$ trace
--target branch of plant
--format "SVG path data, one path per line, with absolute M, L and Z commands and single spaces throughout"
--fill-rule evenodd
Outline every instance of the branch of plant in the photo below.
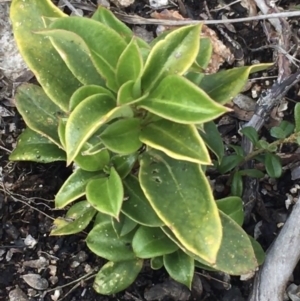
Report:
M 294 269 L 300 258 L 300 250 L 299 246 L 300 236 L 300 221 L 299 217 L 300 211 L 300 198 L 299 197 L 288 219 L 276 239 L 267 252 L 266 260 L 256 276 L 250 296 L 248 300 L 251 301 L 266 301 L 264 300 L 280 301 L 284 300 L 284 294 L 286 286 Z
M 144 18 L 134 15 L 128 15 L 118 12 L 114 12 L 117 17 L 121 20 L 127 23 L 132 24 L 149 24 L 177 26 L 180 25 L 185 25 L 200 24 L 200 23 L 208 25 L 212 25 L 230 23 L 234 23 L 249 22 L 270 19 L 283 18 L 300 17 L 300 11 L 293 11 L 291 12 L 285 12 L 261 15 L 250 17 L 233 19 L 215 20 L 176 20 L 178 21 L 170 20 L 148 19 Z
M 299 133 L 298 132 L 293 134 L 288 137 L 283 139 L 279 139 L 269 144 L 270 149 L 271 148 L 276 146 L 276 147 L 282 144 L 289 143 L 293 143 L 297 142 L 297 137 L 299 137 Z M 239 167 L 243 165 L 248 161 L 253 159 L 258 155 L 267 151 L 269 151 L 263 148 L 259 148 L 250 153 L 244 158 L 243 162 L 239 164 Z

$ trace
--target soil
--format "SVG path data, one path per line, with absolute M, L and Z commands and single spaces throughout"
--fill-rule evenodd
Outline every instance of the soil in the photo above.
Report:
M 239 301 L 246 300 L 251 286 L 251 281 L 240 281 L 238 277 L 232 277 L 219 273 L 209 273 L 202 270 L 197 270 L 191 292 L 183 286 L 170 279 L 164 270 L 153 271 L 147 263 L 133 285 L 123 292 L 109 297 L 96 294 L 92 287 L 93 275 L 106 262 L 91 253 L 85 245 L 86 233 L 61 237 L 53 237 L 49 236 L 53 221 L 56 217 L 64 215 L 65 211 L 54 210 L 54 197 L 61 185 L 72 172 L 64 163 L 42 164 L 27 162 L 9 162 L 8 157 L 25 125 L 11 101 L 13 90 L 8 88 L 8 92 L 0 94 L 0 159 L 0 300 L 43 300 L 47 301 L 60 300 L 71 301 L 80 300 L 85 301 L 100 300 L 194 300 Z M 288 215 L 290 209 L 286 209 L 287 194 L 293 198 L 297 194 L 289 192 L 300 180 L 291 180 L 291 171 L 287 168 L 280 179 L 273 181 L 267 178 L 260 183 L 263 211 L 259 205 L 254 209 L 251 219 L 244 227 L 251 236 L 260 227 L 259 241 L 265 249 L 269 247 Z M 249 49 L 257 48 L 268 44 L 267 38 L 260 23 L 258 22 L 253 28 L 244 23 L 234 25 L 236 34 L 223 27 L 232 40 L 238 42 L 242 48 L 242 55 L 233 65 L 225 64 L 221 68 L 231 68 L 235 65 L 250 64 L 254 61 L 267 62 L 274 62 L 272 49 L 264 49 L 254 52 Z M 226 143 L 240 144 L 239 123 L 245 121 L 237 111 L 229 116 L 230 122 L 219 125 Z M 186 17 L 197 19 L 207 13 L 203 1 L 186 0 L 183 4 L 186 10 Z M 150 9 L 146 1 L 137 1 L 122 11 L 134 14 L 148 18 Z M 283 119 L 292 121 L 294 103 L 300 100 L 298 93 L 299 87 L 293 87 L 287 97 L 290 102 L 287 110 L 283 111 Z M 256 80 L 248 94 L 254 93 L 255 88 L 260 93 L 261 89 L 271 85 L 274 79 Z M 247 10 L 238 3 L 230 9 L 230 18 L 247 16 Z M 218 5 L 217 1 L 207 1 L 213 18 L 221 18 L 224 9 L 218 12 L 213 11 Z M 226 179 L 214 175 L 217 184 L 224 188 L 220 193 L 216 193 L 217 198 L 226 195 Z M 281 148 L 281 153 L 292 156 L 299 149 L 294 144 Z M 218 29 L 212 26 L 221 40 L 233 50 L 231 43 L 222 35 Z M 293 283 L 299 285 L 300 281 L 299 267 L 295 269 Z M 277 5 L 285 9 L 292 5 L 292 1 L 278 1 Z M 290 24 L 295 34 L 299 33 L 297 20 L 291 20 Z M 276 76 L 276 68 L 267 74 L 255 74 L 251 77 Z M 7 88 L 7 81 L 3 77 L 0 83 L 1 93 Z M 149 33 L 155 33 L 156 26 L 143 26 Z M 260 135 L 271 141 L 268 130 L 264 129 Z M 28 279 L 27 274 L 34 274 L 42 279 Z M 93 2 L 81 0 L 76 3 L 89 4 Z M 84 11 L 86 15 L 91 11 Z

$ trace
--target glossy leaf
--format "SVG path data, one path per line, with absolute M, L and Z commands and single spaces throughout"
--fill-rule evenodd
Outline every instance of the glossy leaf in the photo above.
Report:
M 91 54 L 89 49 L 84 41 L 81 37 L 74 33 L 67 30 L 53 29 L 55 30 L 43 30 L 35 33 L 51 38 L 50 39 L 53 46 L 57 51 L 69 69 L 72 73 L 82 84 L 87 85 L 97 84 L 100 85 L 104 85 L 104 81 L 96 69 L 91 59 Z
M 112 225 L 115 231 L 118 236 L 122 236 L 126 235 L 132 231 L 137 225 L 138 224 L 131 219 L 123 214 L 121 214 L 119 219 L 119 223 L 116 219 L 112 218 Z
M 210 39 L 211 38 L 206 38 L 202 37 L 200 40 L 200 48 L 197 55 L 196 60 L 195 60 L 198 65 L 204 69 L 207 67 L 211 59 L 212 52 L 213 50 L 212 43 Z
M 160 257 L 154 257 L 150 259 L 150 265 L 153 270 L 158 270 L 162 268 L 164 264 L 163 260 L 163 256 L 158 256 Z
M 59 122 L 58 123 L 58 130 L 57 130 L 59 139 L 60 141 L 60 143 L 65 151 L 66 148 L 65 145 L 66 145 L 65 140 L 65 131 L 67 120 L 67 118 L 60 118 Z
M 295 132 L 300 132 L 300 103 L 297 103 L 295 106 L 294 111 L 295 127 Z
M 50 25 L 50 29 L 61 29 L 70 31 L 76 34 L 82 38 L 86 44 L 91 54 L 91 58 L 97 70 L 105 81 L 107 85 L 111 90 L 116 91 L 118 87 L 115 78 L 117 62 L 126 45 L 125 41 L 113 30 L 99 22 L 91 19 L 79 17 L 71 17 L 67 18 L 61 18 L 56 20 Z
M 258 134 L 255 128 L 251 127 L 246 127 L 242 128 L 240 132 L 248 138 L 254 145 L 258 142 L 259 138 Z
M 242 197 L 243 191 L 243 180 L 241 175 L 239 171 L 236 171 L 233 176 L 231 186 L 231 193 L 233 196 Z
M 69 109 L 70 112 L 72 112 L 78 104 L 89 97 L 94 95 L 97 94 L 106 94 L 109 96 L 113 99 L 115 98 L 112 92 L 105 88 L 101 86 L 95 85 L 86 85 L 82 87 L 81 87 L 74 92 L 70 100 Z
M 106 123 L 108 119 L 107 114 L 112 111 L 115 106 L 112 99 L 103 94 L 92 96 L 81 102 L 73 111 L 70 115 L 67 122 L 66 127 L 66 131 L 65 135 L 66 139 L 66 147 L 68 159 L 67 165 L 71 163 L 77 155 L 86 141 L 104 124 Z
M 139 178 L 142 189 L 148 200 L 160 219 L 170 228 L 176 237 L 185 248 L 212 263 L 215 262 L 222 237 L 222 233 L 221 224 L 218 211 L 207 179 L 202 170 L 200 165 L 183 161 L 175 160 L 156 150 L 151 150 L 143 154 L 140 161 L 140 166 Z
M 164 263 L 164 266 L 166 269 L 171 278 L 172 278 L 178 282 L 183 284 L 186 285 L 191 291 L 191 287 L 194 274 L 194 259 L 185 253 L 181 250 L 177 250 L 177 251 L 171 254 L 164 255 L 163 259 Z
M 9 157 L 10 160 L 15 161 L 31 161 L 43 163 L 48 163 L 56 161 L 66 161 L 66 156 L 65 152 L 47 138 L 37 133 L 29 128 L 26 128 L 19 137 L 18 140 L 17 146 L 12 152 Z
M 130 43 L 129 43 L 120 57 L 117 64 L 116 75 L 117 81 L 119 85 L 120 86 L 129 81 L 133 81 L 137 80 L 140 76 L 142 71 L 143 66 L 143 62 L 142 57 L 140 53 L 139 48 L 135 39 L 133 38 Z
M 128 43 L 131 41 L 133 34 L 129 27 L 128 27 L 122 22 L 114 16 L 112 12 L 102 6 L 98 6 L 97 10 L 95 12 L 92 17 L 92 19 L 102 23 L 108 27 L 112 29 L 117 33 Z
M 111 158 L 111 162 L 122 179 L 123 179 L 129 174 L 137 160 L 138 156 L 138 153 L 133 153 L 126 156 L 122 155 L 115 155 Z
M 129 81 L 123 84 L 118 91 L 117 99 L 117 103 L 119 106 L 122 105 L 132 105 L 139 102 L 143 99 L 147 98 L 149 94 L 150 93 L 146 93 L 142 95 L 140 95 L 141 91 L 140 90 L 140 81 L 139 79 L 136 81 Z
M 200 41 L 200 33 L 201 25 L 190 26 L 182 27 L 173 31 L 165 37 L 166 38 L 158 42 L 152 49 L 146 62 L 142 78 L 142 86 L 144 91 L 148 91 L 155 87 L 162 78 L 170 74 L 176 74 L 181 75 L 185 73 L 192 64 L 198 53 Z
M 139 138 L 140 132 L 140 120 L 137 118 L 132 118 L 128 119 L 122 119 L 118 120 L 111 124 L 101 133 L 100 138 L 104 145 L 110 150 L 114 152 L 119 154 L 126 155 L 136 152 L 142 145 L 142 143 Z
M 171 157 L 180 160 L 185 160 L 191 162 L 202 164 L 210 164 L 211 162 L 208 151 L 195 126 L 193 125 L 185 125 L 176 123 L 166 120 L 161 120 L 150 123 L 143 128 L 140 136 L 140 140 L 147 145 L 162 151 Z
M 185 124 L 202 123 L 209 121 L 218 117 L 229 110 L 213 101 L 207 94 L 185 78 L 175 75 L 171 75 L 166 77 L 159 83 L 157 87 L 146 99 L 142 100 L 138 103 L 139 107 L 143 108 L 159 116 L 172 121 Z
M 111 223 L 102 223 L 100 224 L 96 224 L 92 230 L 89 233 L 86 239 L 87 246 L 92 252 L 101 257 L 115 262 L 121 262 L 135 259 L 135 255 L 131 248 L 132 234 L 133 233 L 129 233 L 128 235 L 120 237 L 116 234 L 113 228 Z
M 178 249 L 178 246 L 165 235 L 163 231 L 159 228 L 140 226 L 137 231 L 136 231 L 132 241 L 132 246 L 133 250 L 137 257 L 142 258 L 150 258 L 172 253 Z
M 89 154 L 85 153 L 88 152 L 91 148 L 92 147 L 89 143 L 85 143 L 80 151 L 74 160 L 77 165 L 82 169 L 88 171 L 96 171 L 103 170 L 105 166 L 109 164 L 110 160 L 110 156 L 108 150 L 107 150 L 102 146 L 102 150 L 94 153 L 95 154 Z
M 203 127 L 203 131 L 199 131 L 199 132 L 205 143 L 208 147 L 217 157 L 219 164 L 224 156 L 224 147 L 222 139 L 217 127 L 213 121 L 210 122 L 204 123 Z
M 143 260 L 139 259 L 135 259 L 133 260 L 117 262 L 113 262 L 111 261 L 102 266 L 102 267 L 96 276 L 93 286 L 96 292 L 102 295 L 111 295 L 119 292 L 125 289 L 133 283 L 141 270 L 143 266 Z
M 265 159 L 264 163 L 265 163 L 266 170 L 269 176 L 273 178 L 278 178 L 281 176 L 282 172 L 282 167 L 281 162 L 279 157 L 273 154 L 267 152 L 265 155 Z
M 253 237 L 249 236 L 248 236 L 252 245 L 254 251 L 258 264 L 259 265 L 263 264 L 263 263 L 265 259 L 265 253 L 262 247 Z
M 60 56 L 54 48 L 49 40 L 40 35 L 35 34 L 34 32 L 45 28 L 42 18 L 43 17 L 68 19 L 63 17 L 68 17 L 60 9 L 49 0 L 38 1 L 32 0 L 14 0 L 11 5 L 10 12 L 10 17 L 12 21 L 14 36 L 19 50 L 26 64 L 35 75 L 38 81 L 50 99 L 66 112 L 68 109 L 69 99 L 75 90 L 79 88 L 81 84 L 73 75 L 69 70 Z
M 113 167 L 110 170 L 109 177 L 102 178 L 91 180 L 87 185 L 86 189 L 86 193 L 87 199 L 91 205 L 99 211 L 106 214 L 110 215 L 118 219 L 123 200 L 124 195 L 122 181 L 118 174 Z
M 42 88 L 36 85 L 30 84 L 24 84 L 18 88 L 18 91 L 16 97 L 16 105 L 19 112 L 22 116 L 28 127 L 42 135 L 47 137 L 51 141 L 59 146 L 61 146 L 57 131 L 58 124 L 59 118 L 61 111 L 59 107 L 53 103 L 45 93 Z
M 201 81 L 199 86 L 213 99 L 220 104 L 224 104 L 232 100 L 243 88 L 248 80 L 249 74 L 263 70 L 268 68 L 274 64 L 259 64 L 257 65 L 247 66 L 243 67 L 239 67 L 223 71 L 218 72 L 213 74 L 205 75 Z
M 73 205 L 67 212 L 65 218 L 56 218 L 54 221 L 54 228 L 49 235 L 68 235 L 77 233 L 83 231 L 89 224 L 96 213 L 96 210 L 86 201 L 81 201 Z
M 233 154 L 235 155 L 231 155 L 223 157 L 221 163 L 218 167 L 219 172 L 223 174 L 224 174 L 230 171 L 240 164 L 244 159 L 244 157 L 239 155 Z
M 243 204 L 241 197 L 231 196 L 216 201 L 219 210 L 220 210 L 234 220 L 237 224 L 241 226 L 242 225 L 244 221 L 244 217 Z
M 236 223 L 229 217 L 221 212 L 220 213 L 223 229 L 223 237 L 220 249 L 218 253 L 216 265 L 213 267 L 219 270 L 232 275 L 242 275 L 255 270 L 258 264 L 249 238 L 245 231 Z
M 245 231 L 234 221 L 228 216 L 221 211 L 219 212 L 222 223 L 223 231 L 222 243 L 217 255 L 216 264 L 208 264 L 204 259 L 199 257 L 185 249 L 175 237 L 173 233 L 170 229 L 163 227 L 162 229 L 168 236 L 172 240 L 179 245 L 181 249 L 196 260 L 195 265 L 204 269 L 220 271 L 232 275 L 243 275 L 255 271 L 258 265 L 251 241 Z
M 146 198 L 140 186 L 138 179 L 132 175 L 127 176 L 123 182 L 125 191 L 125 195 L 124 200 L 122 207 L 122 212 L 133 220 L 142 225 L 153 227 L 158 227 L 163 225 L 163 223 L 158 217 Z
M 96 215 L 94 222 L 94 228 L 97 225 L 108 225 L 106 224 L 112 225 L 112 217 L 108 215 L 101 212 L 98 212 Z
M 133 36 L 134 36 L 137 41 L 137 43 L 141 49 L 142 50 L 146 49 L 148 50 L 150 48 L 148 44 L 143 39 L 133 35 L 133 32 L 122 22 L 117 18 L 114 15 L 111 11 L 102 6 L 98 6 L 98 8 L 95 12 L 91 19 L 93 19 L 102 23 L 106 25 L 117 32 L 126 43 L 130 42 Z
M 64 183 L 58 192 L 55 197 L 55 208 L 58 209 L 64 208 L 67 205 L 85 194 L 86 185 L 91 179 L 99 177 L 104 176 L 104 173 L 94 172 L 88 172 L 79 168 L 74 171 Z

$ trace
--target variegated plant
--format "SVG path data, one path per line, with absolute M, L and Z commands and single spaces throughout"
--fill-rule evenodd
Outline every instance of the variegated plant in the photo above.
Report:
M 244 220 L 241 198 L 233 197 L 215 201 L 212 189 L 205 175 L 205 166 L 212 164 L 208 147 L 219 161 L 224 155 L 223 144 L 213 120 L 229 110 L 223 105 L 232 99 L 243 87 L 250 72 L 265 69 L 267 65 L 238 68 L 209 75 L 202 73 L 209 62 L 212 49 L 208 39 L 200 38 L 201 25 L 182 27 L 149 44 L 137 37 L 107 9 L 99 7 L 91 18 L 69 17 L 64 14 L 49 0 L 12 0 L 11 17 L 16 41 L 23 58 L 35 75 L 40 85 L 25 84 L 19 88 L 16 97 L 16 104 L 28 127 L 19 138 L 17 147 L 10 156 L 11 160 L 27 160 L 46 163 L 62 160 L 77 167 L 57 193 L 55 200 L 56 209 L 68 206 L 66 217 L 55 220 L 51 235 L 63 235 L 77 233 L 93 222 L 93 227 L 86 239 L 88 247 L 96 254 L 108 260 L 96 276 L 94 287 L 100 294 L 111 294 L 123 290 L 133 282 L 143 267 L 143 260 L 150 259 L 152 268 L 157 269 L 163 266 L 174 279 L 191 287 L 195 266 L 210 270 L 217 270 L 234 275 L 244 274 L 254 270 L 262 260 L 262 251 L 259 245 L 245 233 L 241 226 Z

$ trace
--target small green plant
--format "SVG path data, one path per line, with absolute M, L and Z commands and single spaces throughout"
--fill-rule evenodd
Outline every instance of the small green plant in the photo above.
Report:
M 257 242 L 246 234 L 242 228 L 243 220 L 243 210 L 241 198 L 233 196 L 216 201 L 205 173 L 206 166 L 212 164 L 208 148 L 212 151 L 220 163 L 225 154 L 223 144 L 213 120 L 229 110 L 223 105 L 232 99 L 243 87 L 250 73 L 265 69 L 270 65 L 260 65 L 238 68 L 209 75 L 203 73 L 210 60 L 212 48 L 208 38 L 200 38 L 201 25 L 183 27 L 155 40 L 149 45 L 137 37 L 108 10 L 99 7 L 91 19 L 66 16 L 48 0 L 12 0 L 11 17 L 18 47 L 24 59 L 35 75 L 40 85 L 25 84 L 19 88 L 16 97 L 17 108 L 27 125 L 10 157 L 11 161 L 26 160 L 46 163 L 63 160 L 76 168 L 55 196 L 55 208 L 68 208 L 66 216 L 55 220 L 51 235 L 65 235 L 80 232 L 92 223 L 93 227 L 85 240 L 90 250 L 109 261 L 99 270 L 93 286 L 97 292 L 103 294 L 112 294 L 123 290 L 133 282 L 141 270 L 145 259 L 150 259 L 152 269 L 165 267 L 171 277 L 190 288 L 195 267 L 238 275 L 254 271 L 263 260 L 263 252 Z
M 295 125 L 287 121 L 283 121 L 277 126 L 271 128 L 270 135 L 277 140 L 270 143 L 265 140 L 260 139 L 256 130 L 252 127 L 245 127 L 240 131 L 244 135 L 253 143 L 254 149 L 252 152 L 245 157 L 242 148 L 239 146 L 233 145 L 229 145 L 233 150 L 233 154 L 223 157 L 219 164 L 216 164 L 219 171 L 224 174 L 230 172 L 231 176 L 229 181 L 231 185 L 231 194 L 235 196 L 242 196 L 243 190 L 243 176 L 247 176 L 255 178 L 263 178 L 265 174 L 261 171 L 256 169 L 240 169 L 238 168 L 250 160 L 255 160 L 263 163 L 268 176 L 272 178 L 279 178 L 282 174 L 282 166 L 280 158 L 276 153 L 280 145 L 287 143 L 299 143 L 300 131 L 299 121 L 300 111 L 300 107 L 297 103 L 294 111 Z

